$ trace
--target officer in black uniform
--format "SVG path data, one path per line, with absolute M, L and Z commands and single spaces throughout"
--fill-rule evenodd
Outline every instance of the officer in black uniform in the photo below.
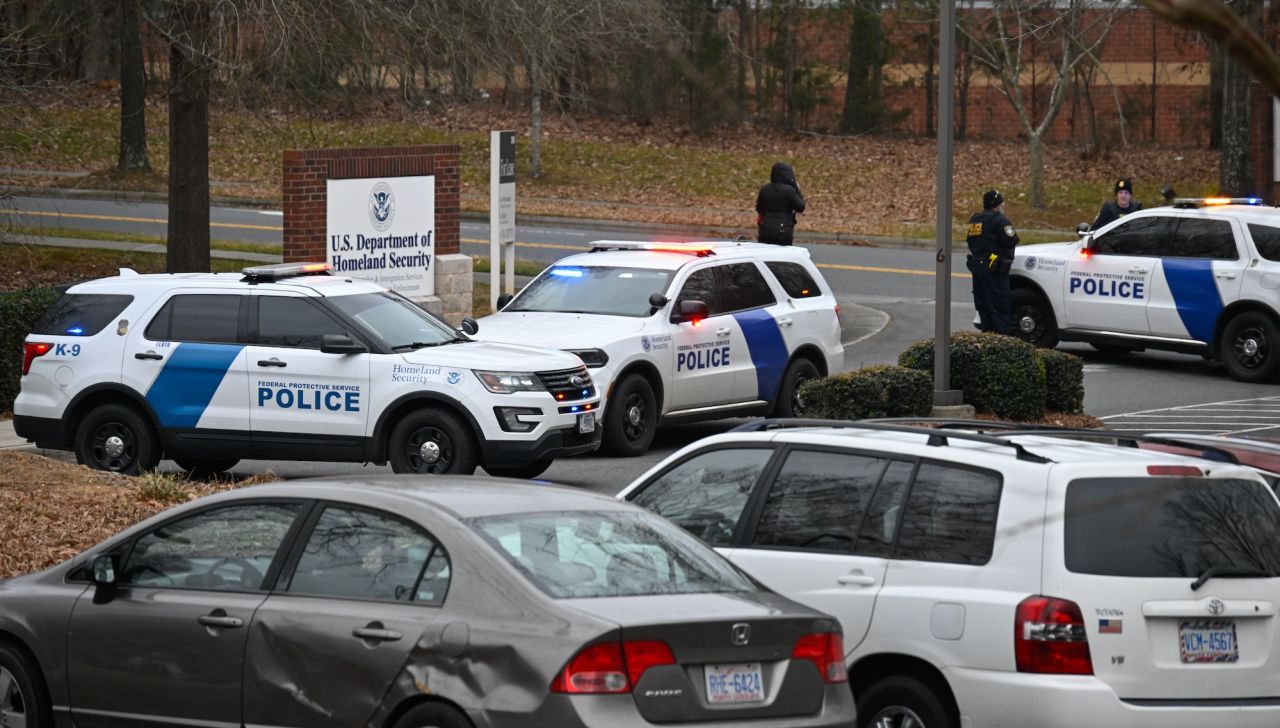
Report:
M 1126 178 L 1117 181 L 1114 188 L 1115 200 L 1104 203 L 1090 229 L 1096 230 L 1105 225 L 1128 214 L 1143 209 L 1142 204 L 1132 198 L 1133 190 L 1131 180 Z
M 983 211 L 971 216 L 968 227 L 967 242 L 970 252 L 966 264 L 972 275 L 974 301 L 980 317 L 980 331 L 1012 335 L 1012 304 L 1009 274 L 1019 238 L 1011 222 L 1004 214 L 1004 199 L 998 190 L 990 190 L 983 194 Z

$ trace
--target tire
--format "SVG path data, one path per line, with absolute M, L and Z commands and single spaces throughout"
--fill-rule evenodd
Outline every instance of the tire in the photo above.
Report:
M 189 458 L 174 458 L 174 462 L 181 468 L 188 473 L 189 477 L 199 479 L 205 479 L 227 472 L 237 464 L 240 459 L 223 458 L 225 459 Z
M 478 464 L 477 448 L 470 428 L 455 415 L 447 411 L 438 409 L 421 409 L 413 412 L 402 418 L 392 431 L 389 443 L 389 459 L 394 473 L 469 475 L 474 472 Z
M 1015 336 L 1040 348 L 1054 348 L 1058 342 L 1058 331 L 1054 314 L 1050 305 L 1038 292 L 1025 288 L 1012 290 L 1012 316 L 1013 332 Z
M 133 408 L 117 404 L 110 404 L 97 407 L 89 412 L 77 428 L 75 438 L 75 453 L 78 462 L 91 468 L 131 475 L 136 475 L 155 468 L 160 459 L 161 451 L 155 435 L 149 423 Z
M 604 421 L 603 446 L 607 453 L 617 456 L 628 457 L 639 456 L 648 450 L 656 433 L 659 416 L 656 398 L 651 385 L 644 377 L 631 373 L 620 381 L 606 406 Z
M 959 728 L 959 718 L 931 686 L 932 682 L 924 682 L 914 677 L 903 675 L 894 675 L 875 682 L 861 695 L 857 697 L 857 724 L 859 728 L 901 728 L 905 725 L 914 728 Z
M 820 374 L 816 366 L 809 359 L 798 358 L 790 362 L 782 378 L 771 416 L 777 418 L 804 417 L 803 405 L 798 395 L 799 386 L 807 381 L 819 378 Z
M 1253 383 L 1273 383 L 1280 368 L 1280 329 L 1272 318 L 1258 311 L 1245 311 L 1234 317 L 1225 327 L 1219 346 L 1220 355 L 1224 365 L 1230 375 L 1237 380 Z
M 1123 345 L 1114 344 L 1096 343 L 1091 342 L 1089 345 L 1097 352 L 1110 355 L 1125 355 L 1145 350 L 1140 348 Z
M 506 477 L 522 479 L 529 479 L 536 478 L 547 470 L 554 461 L 550 459 L 534 460 L 525 466 L 483 466 L 487 473 L 496 477 Z
M 43 677 L 38 668 L 25 653 L 7 644 L 0 644 L 0 684 L 9 686 L 0 696 L 0 725 L 24 725 L 28 728 L 49 728 L 53 726 L 51 710 Z M 11 719 L 22 718 L 21 722 Z
M 471 724 L 464 714 L 449 706 L 439 703 L 424 703 L 413 708 L 408 711 L 396 721 L 393 728 L 472 728 Z

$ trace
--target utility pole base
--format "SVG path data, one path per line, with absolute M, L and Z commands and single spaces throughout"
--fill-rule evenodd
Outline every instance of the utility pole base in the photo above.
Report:
M 971 419 L 975 417 L 976 412 L 972 405 L 964 404 L 958 405 L 934 406 L 930 412 L 930 417 L 938 418 L 957 419 Z
M 963 391 L 959 390 L 934 390 L 933 395 L 933 404 L 935 407 L 948 406 L 958 406 L 963 405 Z

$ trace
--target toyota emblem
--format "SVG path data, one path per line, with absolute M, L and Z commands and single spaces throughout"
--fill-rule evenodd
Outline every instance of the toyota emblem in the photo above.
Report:
M 1208 600 L 1207 607 L 1209 613 L 1216 616 L 1224 613 L 1226 608 L 1224 603 L 1220 600 L 1216 598 Z
M 737 646 L 744 646 L 748 644 L 750 639 L 751 629 L 750 624 L 746 623 L 739 623 L 732 626 L 732 643 Z

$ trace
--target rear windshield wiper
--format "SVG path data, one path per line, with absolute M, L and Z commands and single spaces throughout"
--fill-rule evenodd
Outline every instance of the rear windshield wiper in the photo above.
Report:
M 1207 569 L 1191 584 L 1191 590 L 1196 591 L 1211 579 L 1218 578 L 1271 578 L 1276 575 L 1270 571 L 1248 567 L 1222 566 L 1215 566 Z

